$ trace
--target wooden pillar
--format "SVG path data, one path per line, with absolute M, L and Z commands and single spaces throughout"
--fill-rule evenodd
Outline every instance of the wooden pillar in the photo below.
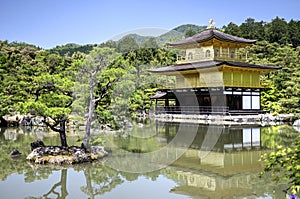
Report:
M 157 113 L 157 99 L 155 99 L 155 103 L 154 110 L 155 116 Z
M 169 99 L 165 99 L 165 107 L 168 107 L 169 105 Z

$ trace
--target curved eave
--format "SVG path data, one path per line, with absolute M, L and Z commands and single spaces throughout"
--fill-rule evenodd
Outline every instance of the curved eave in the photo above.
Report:
M 193 71 L 203 69 L 207 69 L 215 67 L 223 66 L 229 66 L 233 68 L 238 68 L 242 70 L 258 70 L 263 73 L 268 72 L 270 72 L 278 70 L 282 68 L 281 66 L 269 66 L 253 64 L 246 63 L 240 62 L 219 61 L 218 61 L 217 60 L 213 61 L 207 61 L 192 63 L 174 65 L 155 69 L 149 70 L 147 71 L 154 73 L 165 75 L 175 75 L 181 73 L 187 73 L 187 71 Z

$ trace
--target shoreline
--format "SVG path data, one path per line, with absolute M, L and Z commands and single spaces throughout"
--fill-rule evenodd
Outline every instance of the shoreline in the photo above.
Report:
M 153 115 L 153 118 L 158 121 L 163 122 L 180 122 L 200 124 L 226 125 L 259 125 L 263 126 L 270 125 L 277 125 L 285 123 L 293 122 L 294 116 L 293 114 L 279 114 L 278 116 L 274 116 L 270 114 L 248 115 L 236 115 L 232 116 L 228 115 L 194 115 L 174 114 L 161 114 L 157 115 Z

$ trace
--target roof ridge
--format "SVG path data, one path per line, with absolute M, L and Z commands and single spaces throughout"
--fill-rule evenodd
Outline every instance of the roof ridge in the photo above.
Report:
M 218 38 L 220 40 L 233 42 L 244 43 L 254 43 L 257 41 L 240 37 L 228 34 L 220 31 L 216 29 L 210 28 L 211 29 L 206 29 L 197 34 L 196 34 L 192 36 L 176 42 L 173 42 L 167 43 L 167 45 L 172 46 L 177 46 L 195 43 L 199 43 L 202 42 L 207 41 L 214 37 Z

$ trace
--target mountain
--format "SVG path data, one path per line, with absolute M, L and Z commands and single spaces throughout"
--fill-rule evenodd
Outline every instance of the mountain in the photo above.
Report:
M 192 24 L 185 24 L 180 26 L 179 26 L 173 29 L 173 30 L 181 33 L 183 34 L 187 33 L 185 32 L 190 29 L 196 32 L 197 33 L 198 33 L 206 29 L 208 27 L 206 26 L 200 26 Z
M 162 46 L 169 42 L 174 42 L 180 40 L 184 38 L 187 31 L 191 29 L 192 30 L 196 33 L 198 33 L 207 28 L 205 27 L 207 26 L 201 26 L 190 24 L 185 24 L 174 28 L 171 30 L 163 34 L 156 37 L 154 37 L 156 41 L 159 46 Z M 69 44 L 61 45 L 62 46 L 57 46 L 51 49 L 49 49 L 50 53 L 55 53 L 59 54 L 62 56 L 68 54 L 70 57 L 73 53 L 78 52 L 88 53 L 94 48 L 92 47 L 97 46 L 97 44 L 78 45 L 79 44 L 70 43 Z M 108 46 L 112 47 L 117 46 L 118 43 L 123 39 L 127 37 L 129 37 L 133 38 L 138 45 L 140 45 L 144 42 L 150 39 L 153 36 L 142 36 L 138 34 L 134 33 L 132 33 L 124 36 L 120 39 L 116 41 L 109 41 L 105 43 L 99 44 L 99 46 Z
M 130 37 L 134 39 L 138 45 L 139 45 L 150 38 L 152 37 L 150 36 L 142 36 L 138 34 L 132 33 L 134 34 L 130 34 L 126 35 L 119 40 L 117 41 L 119 41 L 125 38 L 126 37 Z
M 157 39 L 156 40 L 156 41 L 160 46 L 165 44 L 168 42 L 172 42 L 180 40 L 184 38 L 186 31 L 188 31 L 190 29 L 197 33 L 201 32 L 202 30 L 206 29 L 207 26 L 200 26 L 192 24 L 183 24 L 185 25 L 181 25 L 163 34 L 153 38 Z M 116 42 L 118 42 L 125 38 L 126 37 L 130 37 L 134 39 L 138 45 L 139 45 L 149 39 L 152 36 L 143 36 L 136 34 L 129 34 L 127 35 L 126 35 L 119 40 Z

